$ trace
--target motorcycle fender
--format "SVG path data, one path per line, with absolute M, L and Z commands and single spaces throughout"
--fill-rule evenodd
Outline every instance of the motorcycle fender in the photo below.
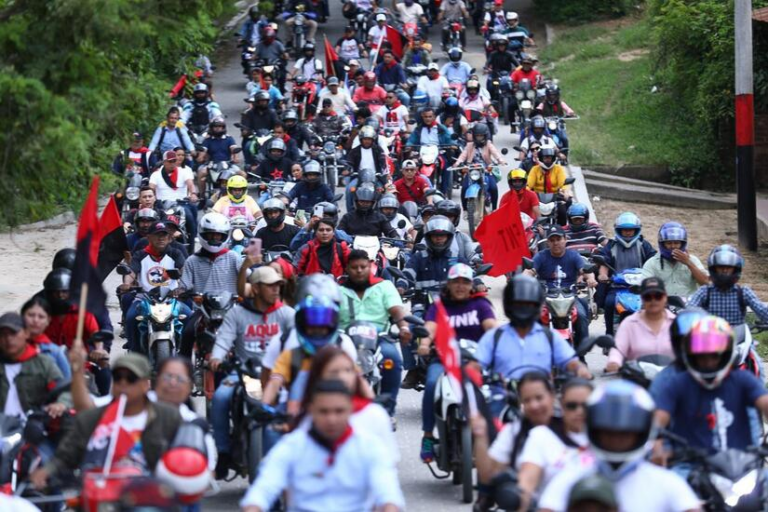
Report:
M 465 198 L 469 199 L 473 199 L 477 198 L 481 189 L 481 186 L 477 183 L 472 183 L 467 189 L 465 194 Z
M 435 401 L 440 400 L 441 406 L 438 412 L 440 418 L 445 419 L 447 418 L 448 410 L 451 406 L 458 405 L 459 401 L 455 393 L 448 377 L 445 373 L 438 382 L 435 394 Z
M 149 341 L 149 346 L 151 347 L 159 340 L 166 340 L 173 341 L 173 333 L 170 331 L 155 331 L 150 334 Z

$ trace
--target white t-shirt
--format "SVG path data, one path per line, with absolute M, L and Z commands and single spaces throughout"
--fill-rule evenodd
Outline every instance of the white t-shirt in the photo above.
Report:
M 357 40 L 354 38 L 350 39 L 346 39 L 342 38 L 339 45 L 340 50 L 339 53 L 339 57 L 346 60 L 356 59 L 360 58 L 359 48 Z
M 358 170 L 367 169 L 375 170 L 376 168 L 375 160 L 373 154 L 372 148 L 361 148 L 361 156 L 360 165 Z
M 372 40 L 372 48 L 376 48 L 378 46 L 380 38 L 381 38 L 383 34 L 383 41 L 387 41 L 386 29 L 386 25 L 380 29 L 378 25 L 375 25 L 369 29 L 368 35 Z
M 620 512 L 678 512 L 700 509 L 700 501 L 682 477 L 671 471 L 646 461 L 639 461 L 639 466 L 616 482 L 614 488 L 619 504 Z M 571 464 L 552 479 L 550 483 L 545 489 L 538 503 L 540 509 L 558 512 L 567 510 L 568 498 L 572 486 L 580 479 L 596 472 L 596 463 L 593 457 L 582 456 L 574 458 Z M 584 452 L 585 456 L 591 452 Z
M 568 465 L 572 458 L 579 452 L 578 448 L 566 446 L 558 436 L 547 426 L 538 426 L 531 430 L 519 458 L 519 465 L 526 463 L 531 463 L 543 469 L 543 478 L 539 486 L 542 490 L 555 475 Z M 585 433 L 569 433 L 568 437 L 582 447 L 586 447 L 589 442 Z
M 519 420 L 504 425 L 491 445 L 488 450 L 488 456 L 501 464 L 510 465 L 512 452 L 515 439 L 519 433 L 521 424 Z M 515 469 L 519 469 L 520 457 L 518 456 L 516 463 Z
M 299 70 L 301 75 L 308 79 L 312 79 L 316 73 L 323 73 L 322 64 L 319 59 L 313 58 L 308 60 L 302 57 L 295 62 L 294 69 Z
M 138 414 L 132 416 L 124 415 L 121 424 L 122 428 L 129 433 L 139 431 L 143 432 L 146 426 L 148 415 L 146 408 L 145 410 Z
M 39 509 L 28 501 L 19 497 L 10 496 L 0 493 L 0 511 L 7 512 L 39 512 Z
M 22 363 L 14 363 L 12 364 L 5 364 L 5 372 L 9 387 L 4 408 L 4 414 L 8 416 L 22 416 L 24 413 L 19 397 L 15 379 L 20 374 Z
M 173 200 L 177 200 L 186 198 L 188 192 L 186 184 L 188 180 L 194 181 L 194 175 L 188 167 L 178 167 L 176 184 L 178 188 L 175 190 L 168 185 L 162 177 L 161 170 L 156 171 L 150 176 L 149 183 L 156 187 L 156 196 L 159 201 Z
M 420 19 L 424 14 L 422 6 L 415 1 L 410 7 L 405 5 L 405 3 L 396 3 L 396 10 L 399 15 L 400 20 L 403 24 L 410 23 L 418 23 Z
M 442 100 L 442 95 L 443 91 L 450 88 L 450 85 L 445 77 L 441 76 L 437 80 L 432 80 L 427 76 L 421 76 L 417 83 L 417 88 L 425 91 L 430 100 L 431 107 L 438 106 Z
M 407 121 L 409 117 L 409 109 L 402 104 L 397 107 L 390 110 L 387 106 L 383 106 L 376 111 L 375 116 L 381 119 L 384 127 L 399 131 L 406 131 L 407 127 Z

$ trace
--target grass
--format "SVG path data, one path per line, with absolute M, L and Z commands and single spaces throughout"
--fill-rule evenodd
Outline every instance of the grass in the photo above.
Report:
M 690 141 L 697 139 L 683 116 L 674 116 L 675 105 L 671 98 L 660 92 L 652 92 L 654 84 L 649 46 L 650 31 L 646 21 L 624 20 L 611 27 L 600 23 L 556 30 L 555 42 L 543 50 L 540 55 L 546 74 L 557 78 L 563 91 L 562 97 L 582 118 L 569 124 L 569 136 L 572 141 L 573 160 L 581 165 L 605 165 L 618 167 L 627 164 L 658 165 L 675 165 L 690 148 Z

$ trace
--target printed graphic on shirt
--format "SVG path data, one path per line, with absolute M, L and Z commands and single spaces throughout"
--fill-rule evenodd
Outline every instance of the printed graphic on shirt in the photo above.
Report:
M 733 424 L 734 418 L 734 414 L 726 408 L 725 403 L 721 398 L 716 398 L 713 402 L 713 411 L 708 419 L 710 424 L 710 427 L 713 431 L 714 444 L 718 451 L 728 449 L 728 428 Z
M 169 283 L 170 279 L 165 268 L 159 265 L 151 267 L 147 270 L 147 281 L 150 286 L 156 287 L 167 286 Z
M 265 348 L 268 341 L 280 332 L 280 325 L 276 322 L 266 323 L 248 324 L 243 335 L 243 341 L 245 350 L 252 353 L 261 353 Z

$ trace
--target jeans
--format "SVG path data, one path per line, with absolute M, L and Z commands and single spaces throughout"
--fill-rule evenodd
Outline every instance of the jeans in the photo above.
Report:
M 396 345 L 390 342 L 382 341 L 380 344 L 380 348 L 383 358 L 392 360 L 394 366 L 389 370 L 382 370 L 381 391 L 382 394 L 388 394 L 391 398 L 387 406 L 388 413 L 392 416 L 394 415 L 402 377 L 403 362 Z
M 409 107 L 410 105 L 411 99 L 409 95 L 404 91 L 402 89 L 398 88 L 396 92 L 398 99 L 404 106 Z
M 194 240 L 197 234 L 197 216 L 198 210 L 196 205 L 192 204 L 184 204 L 183 207 L 185 211 L 185 216 L 187 232 L 190 238 L 189 242 L 193 248 L 194 246 Z M 191 249 L 190 254 L 194 253 Z
M 412 343 L 407 345 L 401 345 L 402 353 L 403 369 L 410 371 L 416 367 L 416 361 L 414 348 Z
M 437 359 L 428 366 L 426 374 L 426 380 L 422 398 L 422 432 L 432 433 L 435 427 L 436 420 L 435 415 L 435 392 L 438 381 L 445 371 L 443 366 Z
M 575 331 L 575 335 L 574 339 L 575 343 L 575 348 L 579 346 L 583 340 L 589 336 L 589 320 L 587 302 L 585 298 L 578 298 L 575 302 L 575 306 L 577 311 L 578 317 L 574 327 Z

